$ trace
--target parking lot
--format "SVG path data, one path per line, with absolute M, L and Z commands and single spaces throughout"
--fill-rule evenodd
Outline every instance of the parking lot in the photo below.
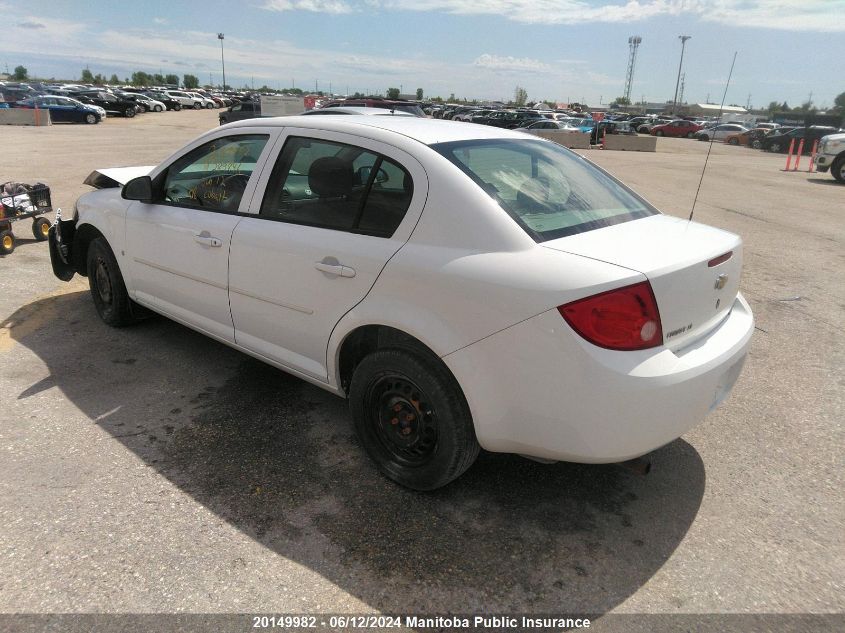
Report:
M 730 399 L 690 433 L 652 454 L 653 473 L 641 478 L 615 466 L 535 463 L 516 456 L 484 454 L 467 474 L 441 491 L 422 495 L 398 487 L 378 475 L 356 444 L 344 401 L 160 317 L 119 331 L 98 320 L 83 278 L 64 284 L 52 276 L 46 244 L 33 240 L 27 221 L 14 225 L 19 241 L 14 254 L 0 260 L 0 399 L 0 522 L 0 612 L 239 613 L 685 613 L 842 613 L 845 517 L 843 462 L 845 404 L 845 189 L 826 174 L 799 172 L 782 173 L 785 156 L 718 144 L 713 147 L 695 210 L 695 220 L 741 234 L 745 242 L 742 290 L 754 310 L 757 328 L 745 369 Z M 0 181 L 48 182 L 56 205 L 70 212 L 88 174 L 97 167 L 156 164 L 196 135 L 216 125 L 218 111 L 165 112 L 89 126 L 3 127 Z M 670 215 L 689 217 L 708 147 L 705 142 L 663 138 L 656 153 L 582 151 Z M 624 620 L 606 619 L 606 630 L 631 630 Z

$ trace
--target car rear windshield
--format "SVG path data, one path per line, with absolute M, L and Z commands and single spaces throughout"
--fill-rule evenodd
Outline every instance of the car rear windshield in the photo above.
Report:
M 657 214 L 656 210 L 610 176 L 573 152 L 551 142 L 538 140 L 492 139 L 439 143 L 431 146 L 464 172 L 489 195 L 536 241 L 541 242 L 584 232 Z

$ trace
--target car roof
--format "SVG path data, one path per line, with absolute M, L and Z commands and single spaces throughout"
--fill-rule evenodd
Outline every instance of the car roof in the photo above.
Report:
M 295 116 L 248 119 L 228 124 L 224 127 L 263 127 L 272 128 L 291 127 L 316 129 L 369 136 L 382 133 L 403 136 L 427 145 L 444 142 L 469 140 L 507 138 L 526 140 L 528 135 L 498 128 L 445 120 L 416 117 L 407 117 L 349 115 L 345 116 Z
M 334 107 L 316 109 L 308 111 L 301 115 L 308 116 L 317 114 L 322 115 L 335 115 L 339 114 L 346 115 L 351 115 L 356 114 L 370 116 L 397 116 L 414 117 L 415 115 L 405 111 L 375 107 L 355 106 L 332 106 Z

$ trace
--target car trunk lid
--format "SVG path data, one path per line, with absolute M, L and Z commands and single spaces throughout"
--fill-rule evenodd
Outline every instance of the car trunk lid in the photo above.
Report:
M 664 215 L 656 215 L 625 223 L 544 242 L 541 246 L 618 265 L 644 274 L 650 281 L 659 309 L 665 346 L 677 350 L 705 335 L 727 316 L 738 292 L 742 261 L 742 242 L 738 236 L 715 228 Z

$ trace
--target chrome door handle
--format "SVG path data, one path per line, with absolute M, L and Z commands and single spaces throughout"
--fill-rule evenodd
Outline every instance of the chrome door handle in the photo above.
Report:
M 355 277 L 356 271 L 349 267 L 339 264 L 320 262 L 315 262 L 315 268 L 319 271 L 338 276 L 348 278 Z
M 215 247 L 222 247 L 222 240 L 211 236 L 206 232 L 202 233 L 194 236 L 194 241 L 198 243 L 206 246 Z

